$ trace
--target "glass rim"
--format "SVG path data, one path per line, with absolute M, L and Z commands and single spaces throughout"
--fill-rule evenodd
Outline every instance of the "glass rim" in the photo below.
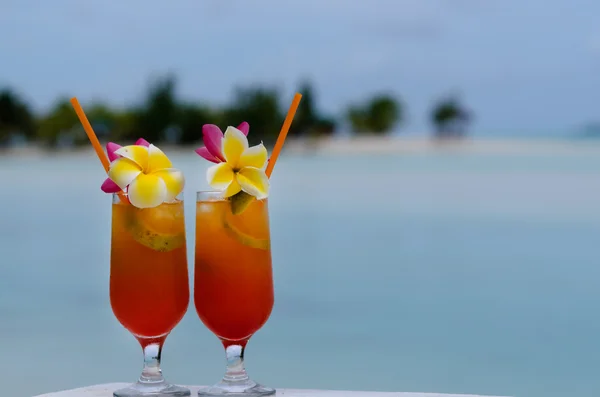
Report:
M 223 196 L 224 192 L 215 190 L 201 190 L 196 192 L 196 202 L 210 202 L 227 201 L 230 199 Z M 268 200 L 268 197 L 263 199 L 257 200 L 258 201 L 264 201 Z
M 121 196 L 128 198 L 128 193 L 121 191 L 122 192 L 111 193 L 112 201 L 113 205 L 114 204 L 122 203 Z M 180 202 L 184 202 L 184 193 L 182 190 L 175 198 L 173 201 L 166 201 L 160 204 L 160 205 L 165 204 L 172 204 Z
M 223 191 L 211 190 L 201 190 L 196 192 L 196 201 L 199 202 L 222 201 L 228 201 L 226 200 L 228 199 L 223 196 L 224 192 Z

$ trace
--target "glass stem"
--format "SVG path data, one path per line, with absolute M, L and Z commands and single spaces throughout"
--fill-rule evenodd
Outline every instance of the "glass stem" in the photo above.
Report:
M 144 356 L 144 367 L 140 376 L 139 381 L 141 383 L 157 383 L 164 382 L 164 378 L 161 371 L 160 366 L 162 343 L 150 343 L 146 345 L 142 345 Z
M 226 348 L 227 369 L 225 374 L 223 380 L 227 382 L 231 382 L 235 383 L 248 381 L 249 379 L 244 366 L 244 351 L 245 347 L 241 345 L 228 345 Z

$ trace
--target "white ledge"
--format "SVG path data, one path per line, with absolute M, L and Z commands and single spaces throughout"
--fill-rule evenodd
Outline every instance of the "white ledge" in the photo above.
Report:
M 396 392 L 375 392 L 353 391 L 312 390 L 308 389 L 277 389 L 277 396 L 298 397 L 343 397 L 347 396 L 354 397 L 483 397 L 485 396 L 469 395 L 426 393 Z M 40 395 L 34 397 L 113 397 L 113 391 L 127 386 L 127 383 L 112 383 L 110 384 L 96 385 L 82 388 Z M 197 397 L 196 391 L 202 386 L 185 386 L 190 388 L 192 393 L 191 397 Z

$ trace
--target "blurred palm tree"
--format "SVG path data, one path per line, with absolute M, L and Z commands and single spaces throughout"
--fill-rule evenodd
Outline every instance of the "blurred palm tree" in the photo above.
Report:
M 316 136 L 330 135 L 334 133 L 336 125 L 335 121 L 331 118 L 320 114 L 317 108 L 313 86 L 309 81 L 305 81 L 300 84 L 298 91 L 302 94 L 302 99 L 300 103 L 292 125 L 290 129 L 290 135 L 298 137 L 309 136 L 315 137 Z
M 61 98 L 57 102 L 49 112 L 38 120 L 38 138 L 45 144 L 51 147 L 56 146 L 61 140 L 69 137 L 73 138 L 73 133 L 77 128 L 81 129 L 77 116 L 71 104 L 67 98 Z
M 93 103 L 85 107 L 86 116 L 87 116 L 96 134 L 100 140 L 107 139 L 118 140 L 120 139 L 113 139 L 119 136 L 122 123 L 121 125 L 120 113 L 104 103 Z M 87 136 L 82 129 L 78 129 L 75 134 L 74 139 L 74 143 L 77 145 L 88 145 L 89 143 Z
M 281 109 L 279 93 L 276 89 L 268 87 L 249 86 L 238 88 L 235 90 L 233 103 L 224 111 L 224 119 L 230 125 L 236 126 L 244 120 L 250 124 L 250 133 L 248 137 L 252 144 L 256 144 L 263 141 L 267 144 L 273 144 L 278 135 L 283 119 L 283 115 Z
M 168 129 L 176 124 L 178 112 L 178 106 L 175 93 L 176 87 L 176 78 L 172 75 L 166 75 L 151 82 L 146 98 L 142 107 L 138 109 L 133 110 L 134 121 L 131 129 L 123 132 L 126 138 L 133 140 L 142 137 L 151 142 L 158 142 L 165 139 L 165 134 Z
M 35 138 L 35 120 L 28 106 L 19 96 L 16 92 L 9 88 L 5 88 L 0 91 L 0 145 L 15 135 L 21 134 L 28 139 Z
M 177 118 L 177 126 L 179 127 L 181 134 L 179 140 L 180 143 L 185 144 L 190 144 L 200 142 L 202 141 L 202 126 L 205 124 L 215 124 L 221 127 L 224 122 L 222 111 L 216 110 L 204 105 L 198 105 L 191 103 L 182 104 L 178 107 Z
M 464 108 L 460 102 L 456 97 L 450 97 L 439 100 L 434 106 L 431 113 L 431 120 L 435 128 L 435 136 L 440 139 L 447 138 L 460 138 L 466 136 L 466 130 L 471 117 L 469 113 Z
M 362 105 L 354 105 L 350 106 L 347 112 L 347 118 L 351 125 L 353 132 L 360 133 L 370 133 L 383 134 L 389 132 L 404 120 L 404 110 L 402 104 L 391 96 L 383 94 L 378 94 Z
M 369 132 L 370 130 L 367 113 L 365 109 L 359 106 L 355 105 L 351 105 L 348 109 L 347 114 L 347 118 L 351 126 L 352 131 L 356 133 L 362 133 Z

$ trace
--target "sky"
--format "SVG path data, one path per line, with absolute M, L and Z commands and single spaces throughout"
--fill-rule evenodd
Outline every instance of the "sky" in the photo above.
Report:
M 181 0 L 175 1 L 141 0 L 113 1 L 85 0 L 0 0 L 0 86 L 12 86 L 39 111 L 47 110 L 58 96 L 76 96 L 82 101 L 101 100 L 120 107 L 140 101 L 151 78 L 173 71 L 178 77 L 178 93 L 182 99 L 224 103 L 232 97 L 234 87 L 257 83 L 269 84 L 281 90 L 284 100 L 290 100 L 300 81 L 308 78 L 314 83 L 319 107 L 332 116 L 341 117 L 348 105 L 364 101 L 370 94 L 390 93 L 406 104 L 406 122 L 401 128 L 408 133 L 428 131 L 430 106 L 440 97 L 458 95 L 475 116 L 472 129 L 479 133 L 526 133 L 569 130 L 600 119 L 600 0 Z

